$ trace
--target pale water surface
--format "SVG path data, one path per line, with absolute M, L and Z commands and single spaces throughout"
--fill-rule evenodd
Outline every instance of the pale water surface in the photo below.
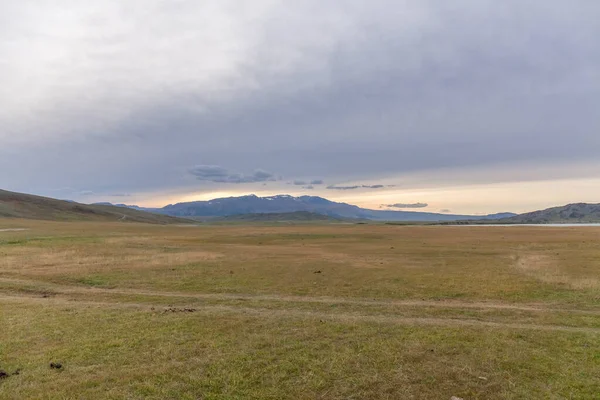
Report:
M 477 226 L 482 227 L 513 227 L 517 226 L 536 227 L 600 227 L 600 223 L 565 223 L 563 224 L 558 223 L 554 224 L 483 224 L 461 225 L 459 224 L 450 226 L 460 226 L 473 227 Z

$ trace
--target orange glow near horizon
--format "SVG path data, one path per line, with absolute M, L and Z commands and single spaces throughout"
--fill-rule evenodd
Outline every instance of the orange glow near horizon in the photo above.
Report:
M 320 196 L 333 201 L 349 203 L 365 208 L 380 209 L 382 204 L 405 203 L 428 203 L 426 208 L 407 208 L 401 210 L 442 213 L 465 214 L 485 214 L 501 212 L 512 212 L 521 213 L 576 202 L 600 203 L 600 178 L 585 178 L 583 179 L 567 179 L 547 181 L 537 181 L 449 186 L 436 186 L 412 188 L 391 188 L 379 190 L 360 190 L 344 191 L 328 190 L 323 187 L 313 190 L 304 190 L 298 187 L 281 185 L 257 190 L 241 187 L 231 190 L 201 191 L 187 192 L 183 189 L 176 193 L 150 193 L 135 195 L 130 198 L 131 202 L 146 207 L 158 207 L 181 202 L 204 201 L 218 198 L 239 196 L 254 194 L 261 197 L 282 194 L 287 194 L 295 196 L 308 195 Z

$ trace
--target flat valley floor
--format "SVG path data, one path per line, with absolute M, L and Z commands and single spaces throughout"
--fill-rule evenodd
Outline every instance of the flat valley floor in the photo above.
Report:
M 123 223 L 39 222 L 4 219 L 0 224 L 0 369 L 0 399 L 451 399 L 600 399 L 600 227 L 475 227 L 330 224 L 198 226 L 159 226 Z M 51 368 L 49 363 L 59 363 L 61 368 Z

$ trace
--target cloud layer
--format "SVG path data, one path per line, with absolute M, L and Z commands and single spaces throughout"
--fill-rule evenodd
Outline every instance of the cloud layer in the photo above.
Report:
M 387 187 L 392 188 L 390 187 L 394 187 L 397 185 L 384 185 L 380 184 L 368 185 L 362 184 L 360 185 L 343 186 L 339 185 L 328 185 L 325 189 L 332 190 L 345 190 L 366 189 L 382 189 Z
M 209 181 L 217 183 L 232 183 L 236 184 L 243 183 L 251 183 L 273 181 L 277 180 L 273 174 L 260 169 L 255 170 L 253 173 L 247 175 L 238 173 L 232 173 L 220 166 L 214 165 L 197 165 L 189 169 L 189 173 L 199 180 L 204 181 Z
M 174 191 L 225 190 L 272 182 L 281 175 L 300 188 L 333 195 L 360 189 L 382 189 L 392 182 L 404 187 L 404 179 L 429 173 L 433 181 L 440 170 L 463 169 L 466 183 L 477 181 L 480 170 L 492 171 L 497 181 L 517 183 L 535 171 L 540 179 L 557 178 L 581 163 L 596 162 L 600 146 L 600 45 L 600 3 L 582 0 L 480 1 L 464 0 L 350 0 L 277 2 L 270 0 L 243 1 L 235 0 L 175 1 L 143 0 L 94 2 L 61 0 L 37 3 L 0 1 L 0 166 L 1 184 L 7 189 L 49 194 L 61 187 L 85 188 L 95 193 L 158 193 Z M 505 167 L 530 162 L 530 168 L 516 171 Z M 556 173 L 545 168 L 549 163 L 560 167 Z
M 391 208 L 405 209 L 416 208 L 425 208 L 429 206 L 427 203 L 396 203 L 394 204 L 383 204 L 382 207 Z

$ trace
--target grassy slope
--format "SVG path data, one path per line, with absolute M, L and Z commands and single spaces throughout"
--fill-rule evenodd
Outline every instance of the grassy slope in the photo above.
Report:
M 29 231 L 0 232 L 0 326 L 4 327 L 0 350 L 0 369 L 24 368 L 21 374 L 0 381 L 0 398 L 127 398 L 250 399 L 369 398 L 449 399 L 453 395 L 470 399 L 534 399 L 593 398 L 600 390 L 600 240 L 600 228 L 403 227 L 384 225 L 210 226 L 193 228 L 90 223 L 74 224 L 15 220 L 11 226 Z M 63 362 L 64 371 L 50 370 L 50 361 Z
M 177 223 L 189 223 L 188 220 L 155 214 L 119 207 L 99 205 L 87 205 L 31 195 L 11 192 L 0 190 L 0 217 L 20 218 L 63 221 L 120 221 L 162 224 Z
M 600 204 L 595 204 L 577 203 L 563 206 L 546 209 L 523 214 L 513 217 L 500 220 L 497 222 L 522 223 L 595 223 L 600 222 Z

